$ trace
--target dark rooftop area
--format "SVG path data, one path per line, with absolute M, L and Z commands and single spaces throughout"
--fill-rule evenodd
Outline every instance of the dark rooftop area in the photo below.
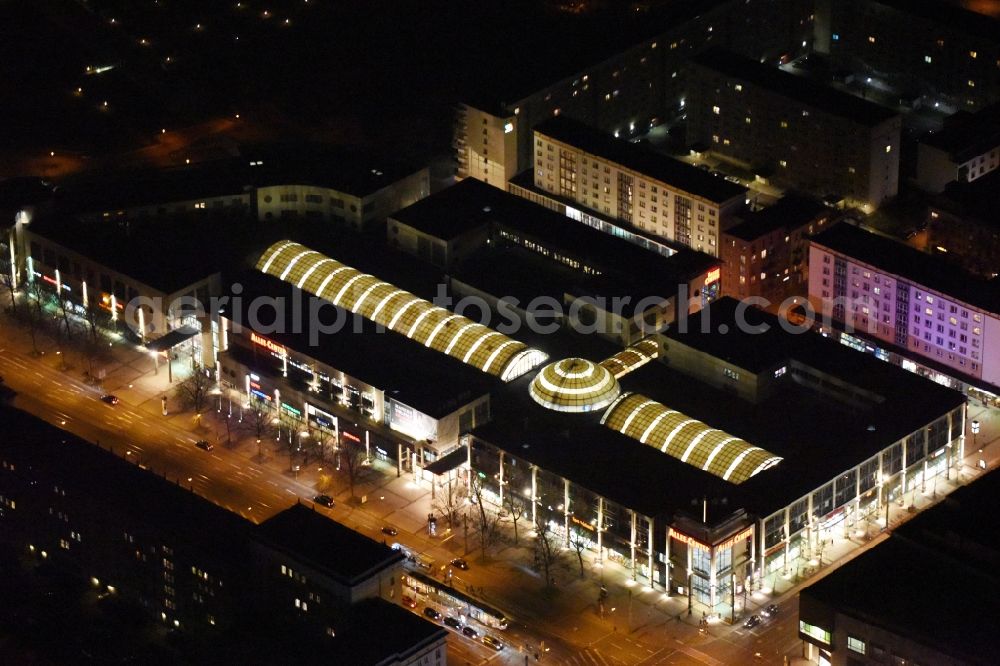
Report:
M 277 514 L 261 523 L 258 529 L 264 541 L 275 549 L 288 552 L 294 556 L 309 562 L 318 569 L 347 585 L 352 585 L 378 571 L 404 559 L 402 553 L 344 526 L 312 508 L 307 507 L 299 503 Z
M 993 313 L 1000 313 L 1000 283 L 995 280 L 986 281 L 967 273 L 944 257 L 928 254 L 897 241 L 862 229 L 850 224 L 838 224 L 813 237 L 811 242 L 843 254 L 878 269 L 898 276 Z
M 372 322 L 353 315 L 328 303 L 320 312 L 321 323 L 328 325 L 335 321 L 346 322 L 336 332 L 324 333 L 317 330 L 317 344 L 311 344 L 307 321 L 295 317 L 310 312 L 309 295 L 269 275 L 249 271 L 234 276 L 233 282 L 243 286 L 240 317 L 243 324 L 253 321 L 249 316 L 250 303 L 255 296 L 302 298 L 302 312 L 286 307 L 283 321 L 276 321 L 285 333 L 263 332 L 268 339 L 320 361 L 385 391 L 386 398 L 393 398 L 434 418 L 446 416 L 465 404 L 491 391 L 499 381 L 449 356 L 429 349 L 397 333 L 388 330 L 380 332 Z M 265 326 L 272 323 L 272 309 L 262 308 L 258 317 Z M 253 365 L 254 359 L 245 357 L 250 353 L 232 347 L 228 352 Z M 292 368 L 289 379 L 306 381 L 307 377 Z
M 622 390 L 640 393 L 686 415 L 782 456 L 784 461 L 736 486 L 599 425 L 600 414 L 583 415 L 552 412 L 526 398 L 525 378 L 512 383 L 493 404 L 494 421 L 473 431 L 479 437 L 614 500 L 653 515 L 687 508 L 692 497 L 707 496 L 764 516 L 798 498 L 903 437 L 964 402 L 960 394 L 811 332 L 799 335 L 781 332 L 773 316 L 753 309 L 746 319 L 751 323 L 769 323 L 775 327 L 767 335 L 696 333 L 684 342 L 754 367 L 767 367 L 791 359 L 877 395 L 882 402 L 850 407 L 795 381 L 791 372 L 781 379 L 774 394 L 758 404 L 749 403 L 654 361 L 620 379 Z M 711 306 L 713 327 L 725 322 L 735 331 L 735 300 L 725 298 Z M 697 320 L 689 322 L 689 329 L 701 328 Z
M 321 657 L 326 664 L 388 664 L 405 663 L 413 655 L 410 650 L 422 648 L 448 633 L 444 627 L 421 617 L 398 605 L 379 598 L 370 598 L 352 605 L 344 617 L 343 624 L 337 627 L 336 637 L 322 650 Z
M 809 197 L 795 194 L 786 194 L 776 203 L 761 210 L 746 213 L 738 224 L 723 231 L 724 234 L 747 241 L 751 241 L 778 229 L 795 229 L 825 215 L 832 215 L 836 213 L 820 201 Z
M 1000 616 L 1000 579 L 997 575 L 999 529 L 995 512 L 981 510 L 993 504 L 1000 489 L 1000 475 L 994 472 L 954 492 L 936 506 L 923 512 L 895 531 L 887 541 L 869 550 L 802 591 L 803 597 L 817 599 L 843 614 L 905 637 L 971 664 L 994 664 L 1000 647 L 1000 639 L 996 631 L 996 618 Z M 965 541 L 985 546 L 978 559 L 974 550 L 963 551 L 955 546 Z
M 654 152 L 645 147 L 633 143 L 564 116 L 555 116 L 534 127 L 536 132 L 623 166 L 680 190 L 716 203 L 724 203 L 736 198 L 745 196 L 747 189 L 668 156 Z
M 895 8 L 905 13 L 922 17 L 935 24 L 939 23 L 965 32 L 971 35 L 984 38 L 994 43 L 1000 42 L 1000 24 L 996 17 L 997 8 L 993 4 L 964 0 L 877 0 L 877 3 Z M 977 5 L 981 7 L 987 11 L 977 11 Z M 993 9 L 993 14 L 989 13 L 989 9 Z
M 730 78 L 750 83 L 805 105 L 819 112 L 839 116 L 865 126 L 875 126 L 899 114 L 876 104 L 759 62 L 716 47 L 692 57 L 692 62 L 707 69 L 715 71 Z
M 463 231 L 489 224 L 516 232 L 548 247 L 555 248 L 584 264 L 609 272 L 622 272 L 623 267 L 635 275 L 675 284 L 680 280 L 686 281 L 719 265 L 719 259 L 684 247 L 668 258 L 570 219 L 563 215 L 475 179 L 469 178 L 457 184 L 422 200 L 392 215 L 392 219 L 430 234 L 449 238 Z
M 1000 103 L 982 109 L 975 113 L 960 110 L 944 120 L 944 126 L 940 131 L 932 133 L 924 137 L 920 142 L 947 152 L 958 164 L 997 147 L 1000 143 Z

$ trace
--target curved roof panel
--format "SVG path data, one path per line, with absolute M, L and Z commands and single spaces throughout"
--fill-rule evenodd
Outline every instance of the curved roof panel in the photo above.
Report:
M 611 405 L 602 418 L 603 424 L 644 444 L 652 446 L 673 457 L 735 484 L 740 484 L 761 471 L 778 463 L 782 458 L 742 440 L 669 408 L 640 394 L 625 393 Z
M 531 397 L 542 406 L 556 411 L 571 412 L 585 412 L 594 411 L 606 407 L 619 395 L 620 389 L 615 378 L 609 370 L 601 365 L 581 358 L 568 358 L 545 366 L 533 379 L 529 390 Z
M 544 353 L 467 318 L 453 313 L 411 293 L 292 241 L 279 241 L 266 250 L 257 261 L 257 269 L 331 302 L 335 305 L 372 321 L 430 348 L 458 359 L 483 371 L 509 381 L 543 363 L 547 357 Z

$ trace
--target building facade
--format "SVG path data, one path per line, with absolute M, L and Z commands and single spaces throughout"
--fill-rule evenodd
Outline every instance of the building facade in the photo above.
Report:
M 705 145 L 714 153 L 780 186 L 795 188 L 823 198 L 834 194 L 869 212 L 898 192 L 901 119 L 895 112 L 787 72 L 716 48 L 694 57 L 689 68 L 688 143 Z
M 733 215 L 746 204 L 746 189 L 692 167 L 568 119 L 559 117 L 548 120 L 535 128 L 534 155 L 534 184 L 536 188 L 572 201 L 679 244 L 718 257 L 720 230 L 731 224 Z
M 810 246 L 809 273 L 809 299 L 816 311 L 860 334 L 888 346 L 910 360 L 909 365 L 916 369 L 914 361 L 932 364 L 945 374 L 993 393 L 1000 389 L 1000 316 L 997 308 L 996 283 L 973 277 L 937 258 L 850 225 L 839 225 L 812 239 Z
M 917 174 L 917 184 L 923 189 L 932 193 L 941 193 L 950 182 L 970 183 L 996 170 L 1000 164 L 1000 103 L 973 113 L 960 111 L 945 119 L 943 130 L 924 137 L 918 145 Z

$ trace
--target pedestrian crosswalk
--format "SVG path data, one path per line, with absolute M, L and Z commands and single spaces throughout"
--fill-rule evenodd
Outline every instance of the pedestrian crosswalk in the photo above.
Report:
M 618 666 L 623 663 L 619 660 L 608 657 L 604 655 L 596 648 L 586 648 L 561 663 L 567 666 Z

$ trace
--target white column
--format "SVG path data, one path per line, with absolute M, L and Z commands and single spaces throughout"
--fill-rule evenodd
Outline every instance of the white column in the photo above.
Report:
M 599 497 L 598 508 L 597 527 L 598 562 L 603 563 L 603 533 L 604 529 L 603 524 L 603 510 L 604 502 L 603 497 Z
M 653 536 L 653 520 L 647 516 L 646 520 L 647 528 L 647 561 L 649 586 L 652 588 L 654 583 L 654 557 Z
M 531 499 L 532 505 L 531 509 L 533 526 L 537 524 L 537 466 L 533 465 L 531 467 Z
M 564 479 L 564 499 L 563 503 L 565 538 L 565 545 L 568 549 L 570 545 L 570 483 L 568 479 Z
M 636 547 L 637 525 L 636 515 L 635 511 L 630 509 L 629 511 L 630 517 L 630 547 L 631 559 L 632 579 L 635 580 L 637 575 L 636 570 Z
M 504 453 L 501 449 L 499 452 L 499 464 L 498 487 L 499 502 L 502 512 L 504 504 Z

